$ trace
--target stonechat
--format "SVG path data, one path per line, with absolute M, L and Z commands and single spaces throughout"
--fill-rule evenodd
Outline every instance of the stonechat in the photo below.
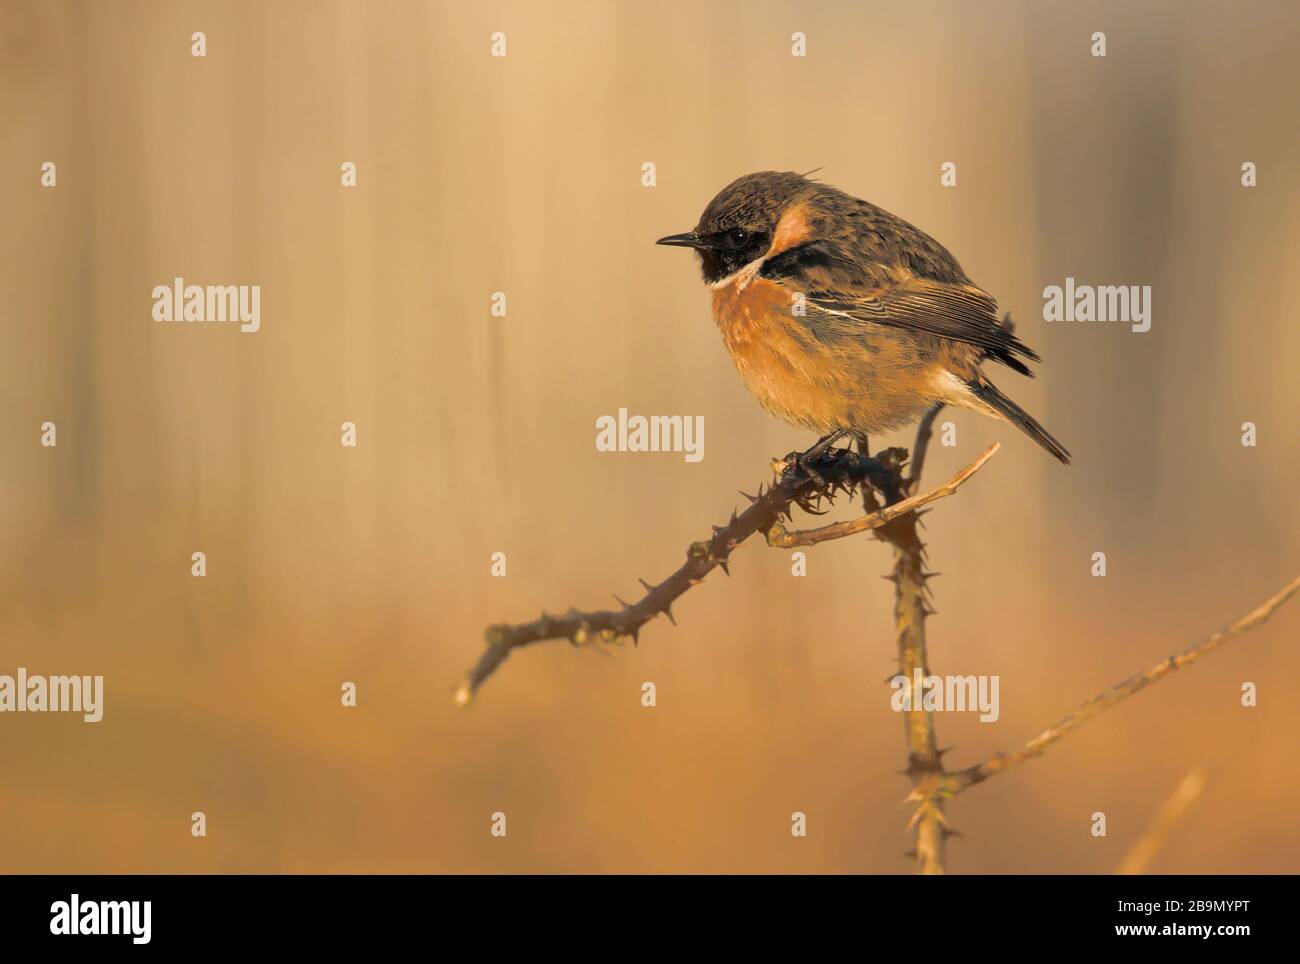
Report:
M 910 423 L 936 404 L 951 404 L 1012 423 L 1064 464 L 1070 453 L 1032 417 L 990 382 L 980 367 L 988 359 L 1032 378 L 1024 359 L 1038 362 L 1040 357 L 1014 335 L 1009 319 L 999 320 L 995 299 L 972 283 L 953 256 L 942 245 L 906 221 L 842 191 L 793 172 L 760 172 L 736 179 L 713 198 L 692 231 L 663 238 L 655 243 L 693 248 L 700 257 L 704 280 L 712 290 L 713 316 L 744 383 L 766 409 L 789 422 L 824 435 L 848 430 L 861 437 Z

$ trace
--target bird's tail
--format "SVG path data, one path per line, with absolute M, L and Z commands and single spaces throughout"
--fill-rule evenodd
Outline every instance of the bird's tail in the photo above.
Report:
M 993 409 L 1001 416 L 1019 428 L 1032 439 L 1064 464 L 1070 464 L 1070 452 L 1058 441 L 1038 422 L 990 382 L 982 377 L 966 381 L 967 386 L 976 397 Z

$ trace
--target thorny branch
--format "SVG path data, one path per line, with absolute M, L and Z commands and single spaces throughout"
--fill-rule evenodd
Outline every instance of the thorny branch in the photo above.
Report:
M 994 443 L 973 462 L 939 487 L 885 506 L 865 516 L 808 530 L 787 531 L 778 520 L 766 533 L 769 546 L 781 548 L 808 546 L 879 528 L 934 501 L 953 494 L 966 481 L 1000 448 L 1000 443 Z
M 781 537 L 799 539 L 804 535 L 778 528 L 781 516 L 791 518 L 794 505 L 814 514 L 822 514 L 822 501 L 833 502 L 836 495 L 867 483 L 881 491 L 899 493 L 907 483 L 901 476 L 908 455 L 903 449 L 888 449 L 873 458 L 829 446 L 833 438 L 773 463 L 778 478 L 765 490 L 761 485 L 757 496 L 741 493 L 751 505 L 722 526 L 714 526 L 712 537 L 689 545 L 684 564 L 656 586 L 640 579 L 645 593 L 635 604 L 615 596 L 619 609 L 591 611 L 571 610 L 559 616 L 546 613 L 527 623 L 491 625 L 485 632 L 486 649 L 475 666 L 453 692 L 453 700 L 464 706 L 513 650 L 539 641 L 565 639 L 575 645 L 614 641 L 627 637 L 637 642 L 641 628 L 661 614 L 674 622 L 672 604 L 716 567 L 727 571 L 731 554 L 754 534 L 780 532 Z M 925 504 L 951 494 L 988 459 L 991 449 L 941 489 L 918 497 L 916 504 Z M 854 532 L 885 526 L 899 513 L 886 511 L 859 520 Z
M 917 533 L 922 507 L 952 494 L 987 462 L 1000 446 L 995 443 L 950 480 L 932 491 L 916 495 L 926 451 L 940 405 L 930 410 L 919 424 L 910 474 L 904 475 L 909 453 L 902 449 L 888 449 L 875 456 L 831 447 L 834 437 L 772 463 L 778 477 L 768 490 L 747 498 L 751 505 L 703 541 L 690 545 L 684 565 L 655 587 L 641 580 L 646 592 L 635 604 L 617 598 L 619 610 L 581 611 L 574 609 L 559 617 L 545 613 L 531 623 L 494 625 L 485 632 L 486 652 L 454 692 L 455 703 L 466 706 L 484 682 L 516 648 L 544 640 L 568 639 L 574 646 L 629 637 L 635 642 L 642 627 L 661 613 L 673 621 L 671 604 L 718 566 L 726 571 L 730 555 L 755 533 L 763 532 L 772 547 L 809 546 L 871 530 L 895 548 L 895 563 L 890 578 L 896 585 L 895 615 L 900 673 L 910 680 L 916 667 L 928 676 L 924 620 L 932 611 L 926 581 L 936 574 L 925 571 L 924 548 Z M 941 873 L 948 829 L 942 815 L 944 774 L 930 713 L 918 707 L 904 714 L 909 756 L 907 772 L 915 785 L 910 799 L 919 804 L 911 822 L 917 833 L 915 856 L 922 872 Z M 788 531 L 780 517 L 792 518 L 792 505 L 819 515 L 821 502 L 860 486 L 867 514 L 856 519 L 808 530 Z
M 1017 764 L 1041 755 L 1045 749 L 1105 710 L 1221 646 L 1234 637 L 1266 621 L 1276 610 L 1300 590 L 1299 576 L 1280 591 L 1233 624 L 1197 644 L 1112 687 L 1083 704 L 1014 753 L 1000 754 L 978 765 L 950 773 L 944 770 L 931 715 L 916 708 L 905 713 L 909 751 L 908 775 L 915 786 L 906 801 L 917 805 L 909 825 L 917 832 L 917 847 L 913 853 L 923 873 L 942 873 L 945 862 L 945 841 L 956 832 L 948 827 L 943 811 L 944 800 Z M 928 675 L 923 617 L 932 613 L 926 582 L 933 574 L 924 572 L 924 548 L 916 534 L 918 513 L 902 516 L 897 522 L 880 530 L 877 535 L 895 546 L 896 620 L 899 630 L 900 674 L 911 680 L 914 668 L 920 666 L 923 678 Z M 919 471 L 939 408 L 935 407 L 920 424 L 914 446 L 913 471 L 907 488 L 914 491 L 919 482 Z
M 898 674 L 910 682 L 919 668 L 922 678 L 930 676 L 924 619 L 934 611 L 927 581 L 937 574 L 926 571 L 925 549 L 918 532 L 921 512 L 907 512 L 876 532 L 878 538 L 894 547 L 894 566 L 888 578 L 895 584 L 895 622 L 897 630 Z M 931 711 L 924 709 L 918 693 L 914 695 L 911 707 L 903 712 L 908 758 L 906 773 L 914 787 L 907 801 L 917 804 L 908 826 L 916 832 L 916 843 L 911 855 L 922 874 L 943 874 L 946 862 L 946 840 L 952 833 L 944 816 L 941 783 L 945 775 Z M 893 487 L 883 490 L 888 510 L 914 500 L 901 498 L 917 488 L 934 422 L 943 406 L 935 406 L 921 420 L 914 445 L 911 475 L 905 480 L 899 478 Z M 983 454 L 967 471 L 973 471 L 990 457 L 996 446 Z M 963 472 L 953 481 L 959 485 Z M 864 490 L 864 499 L 874 498 Z
M 895 548 L 894 568 L 887 578 L 894 582 L 899 674 L 910 680 L 917 669 L 929 677 L 924 618 L 934 613 L 927 584 L 936 574 L 925 570 L 925 550 L 917 531 L 923 506 L 950 495 L 983 466 L 999 446 L 993 445 L 945 484 L 918 496 L 921 471 L 939 407 L 932 408 L 920 422 L 908 476 L 903 474 L 909 455 L 904 449 L 888 449 L 875 456 L 830 447 L 838 435 L 772 463 L 777 478 L 765 492 L 760 485 L 757 497 L 744 494 L 751 505 L 722 526 L 714 526 L 711 538 L 690 544 L 684 564 L 656 586 L 641 580 L 646 593 L 635 603 L 620 602 L 617 610 L 583 611 L 572 609 L 560 617 L 545 613 L 529 623 L 492 625 L 485 631 L 486 648 L 479 661 L 454 691 L 453 700 L 463 707 L 514 649 L 545 640 L 566 639 L 576 646 L 632 638 L 651 620 L 663 614 L 674 622 L 670 605 L 718 566 L 727 571 L 731 554 L 755 533 L 764 533 L 770 545 L 782 548 L 813 545 L 869 530 Z M 1045 749 L 1109 708 L 1263 622 L 1300 590 L 1299 576 L 1250 613 L 1201 642 L 1125 680 L 1083 704 L 1014 753 L 1002 754 L 963 770 L 945 772 L 931 714 L 920 707 L 903 713 L 909 757 L 907 773 L 914 786 L 906 801 L 917 805 L 908 826 L 916 830 L 915 858 L 922 873 L 943 873 L 947 838 L 954 834 L 943 817 L 945 800 L 1017 764 L 1041 755 Z M 868 513 L 858 519 L 807 530 L 787 531 L 780 517 L 793 518 L 792 506 L 822 515 L 821 503 L 860 486 Z

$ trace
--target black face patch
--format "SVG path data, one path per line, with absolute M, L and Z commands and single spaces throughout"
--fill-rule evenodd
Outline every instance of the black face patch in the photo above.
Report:
M 740 227 L 734 227 L 713 232 L 704 236 L 700 250 L 704 280 L 712 284 L 732 274 L 762 255 L 770 245 L 770 235 L 766 230 Z

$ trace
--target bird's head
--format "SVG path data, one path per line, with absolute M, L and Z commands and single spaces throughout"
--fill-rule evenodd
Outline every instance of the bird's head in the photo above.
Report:
M 760 172 L 741 177 L 725 187 L 708 203 L 694 230 L 658 239 L 657 244 L 694 248 L 700 257 L 705 282 L 711 284 L 729 276 L 769 251 L 786 214 L 816 191 L 816 185 L 803 175 L 792 172 Z

